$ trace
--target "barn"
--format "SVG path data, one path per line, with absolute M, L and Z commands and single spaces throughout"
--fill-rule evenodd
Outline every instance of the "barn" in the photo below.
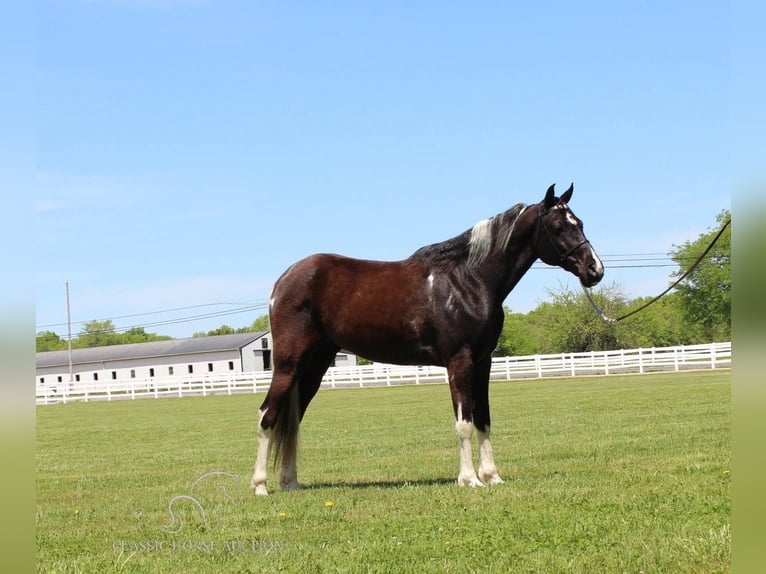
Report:
M 269 331 L 168 340 L 78 349 L 73 349 L 71 353 L 73 382 L 121 380 L 126 379 L 149 379 L 187 376 L 197 374 L 220 374 L 271 370 L 271 352 L 273 344 Z M 36 377 L 38 385 L 45 386 L 69 381 L 69 352 L 65 350 L 36 353 Z M 356 357 L 347 353 L 339 353 L 335 361 L 338 366 L 356 363 Z

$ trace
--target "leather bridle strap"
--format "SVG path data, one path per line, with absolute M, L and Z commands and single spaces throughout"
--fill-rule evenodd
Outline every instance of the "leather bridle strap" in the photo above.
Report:
M 539 228 L 542 227 L 552 247 L 560 257 L 560 262 L 563 263 L 569 255 L 570 256 L 575 251 L 584 245 L 591 243 L 585 238 L 577 244 L 564 252 L 560 252 L 554 240 L 543 219 L 544 210 L 540 208 L 538 211 L 538 246 L 539 244 Z

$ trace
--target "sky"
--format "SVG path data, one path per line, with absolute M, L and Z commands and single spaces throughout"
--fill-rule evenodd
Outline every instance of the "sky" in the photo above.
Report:
M 615 284 L 630 297 L 655 296 L 667 286 L 674 268 L 664 256 L 676 246 L 716 227 L 715 215 L 731 207 L 731 6 L 716 2 L 346 2 L 158 0 L 54 0 L 37 2 L 35 46 L 34 274 L 37 330 L 67 335 L 66 283 L 70 289 L 72 332 L 76 336 L 85 321 L 111 319 L 120 330 L 143 325 L 147 331 L 181 338 L 225 324 L 242 328 L 263 314 L 273 282 L 291 263 L 316 251 L 390 261 L 405 258 L 422 246 L 447 239 L 518 203 L 538 203 L 553 182 L 561 193 L 574 182 L 573 209 L 607 268 L 603 284 Z M 514 312 L 528 312 L 561 288 L 580 288 L 575 276 L 537 263 L 505 301 Z

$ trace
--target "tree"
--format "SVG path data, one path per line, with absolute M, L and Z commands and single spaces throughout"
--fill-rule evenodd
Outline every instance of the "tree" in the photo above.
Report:
M 671 292 L 642 310 L 617 325 L 618 345 L 622 349 L 658 347 L 691 344 L 702 342 L 699 327 L 688 323 L 680 302 L 680 294 L 676 292 Z M 641 297 L 631 301 L 624 312 L 629 312 L 651 301 L 654 297 Z
M 252 324 L 249 329 L 251 331 L 270 331 L 270 322 L 269 315 L 262 315 L 254 320 Z
M 116 335 L 115 339 L 119 342 L 117 344 L 139 343 L 146 342 L 172 339 L 169 336 L 159 335 L 155 333 L 147 333 L 143 327 L 133 327 L 122 334 Z
M 729 340 L 731 335 L 731 225 L 725 229 L 715 245 L 700 263 L 677 287 L 680 298 L 680 303 L 688 323 L 698 325 L 706 342 Z M 680 268 L 672 276 L 680 277 L 705 250 L 709 246 L 720 229 L 731 217 L 729 210 L 724 210 L 716 216 L 717 228 L 702 234 L 694 241 L 688 241 L 671 251 L 671 257 Z
M 551 303 L 541 305 L 531 313 L 533 320 L 544 333 L 543 353 L 561 352 L 580 352 L 619 349 L 616 326 L 611 323 L 604 322 L 591 306 L 584 293 L 563 289 L 557 290 L 549 290 L 548 294 L 553 298 Z M 598 287 L 591 296 L 608 317 L 619 313 L 625 308 L 627 300 L 620 287 L 616 283 Z
M 62 339 L 59 335 L 51 331 L 41 331 L 36 337 L 36 352 L 42 352 L 66 349 L 67 345 L 66 341 Z
M 73 347 L 80 348 L 102 346 L 117 344 L 119 342 L 116 337 L 116 329 L 112 320 L 108 319 L 103 321 L 94 320 L 84 323 L 79 335 L 73 342 Z
M 504 307 L 505 317 L 502 331 L 494 354 L 498 356 L 518 356 L 531 355 L 539 352 L 540 348 L 540 343 L 534 335 L 527 315 L 520 313 L 513 313 L 510 308 Z
M 236 333 L 235 329 L 228 325 L 225 324 L 215 329 L 207 332 L 207 336 L 225 335 L 232 334 Z

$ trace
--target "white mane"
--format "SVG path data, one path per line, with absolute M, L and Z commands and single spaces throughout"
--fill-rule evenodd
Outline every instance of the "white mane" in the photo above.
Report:
M 503 251 L 507 248 L 514 230 L 516 222 L 527 206 L 519 204 L 507 212 L 480 221 L 475 224 L 470 233 L 468 262 L 469 266 L 483 262 L 492 250 L 494 240 L 497 247 Z

